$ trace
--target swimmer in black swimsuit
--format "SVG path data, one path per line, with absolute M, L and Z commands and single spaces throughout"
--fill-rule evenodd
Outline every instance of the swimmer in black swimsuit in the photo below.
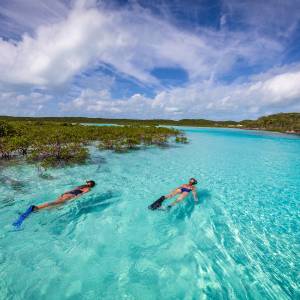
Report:
M 154 210 L 160 208 L 164 200 L 167 199 L 171 198 L 179 194 L 181 195 L 173 202 L 169 205 L 166 207 L 169 209 L 173 206 L 180 202 L 185 198 L 187 197 L 190 192 L 192 192 L 194 199 L 195 203 L 198 202 L 197 194 L 196 193 L 196 189 L 195 185 L 197 184 L 197 180 L 195 178 L 191 178 L 188 184 L 184 184 L 174 190 L 169 194 L 162 196 L 148 207 L 149 209 Z
M 63 194 L 58 198 L 55 201 L 49 202 L 35 206 L 34 205 L 32 210 L 35 211 L 46 208 L 58 205 L 78 197 L 90 191 L 92 187 L 96 186 L 95 185 L 95 182 L 91 180 L 88 180 L 85 185 L 79 186 L 72 190 L 68 191 Z

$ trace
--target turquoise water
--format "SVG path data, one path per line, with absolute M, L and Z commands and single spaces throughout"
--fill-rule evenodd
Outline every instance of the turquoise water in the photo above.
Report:
M 299 299 L 300 239 L 300 137 L 279 134 L 240 130 L 184 128 L 190 140 L 189 145 L 177 145 L 167 148 L 153 148 L 122 154 L 92 150 L 92 158 L 88 165 L 46 171 L 42 175 L 32 166 L 19 164 L 9 167 L 2 166 L 0 178 L 0 299 L 242 299 Z M 91 193 L 62 207 L 33 214 L 24 222 L 23 231 L 12 232 L 11 222 L 32 203 L 36 204 L 53 199 L 64 191 L 82 183 L 87 179 L 94 179 L 98 184 Z M 147 205 L 193 176 L 198 179 L 199 205 L 194 205 L 191 197 L 169 212 L 147 210 Z

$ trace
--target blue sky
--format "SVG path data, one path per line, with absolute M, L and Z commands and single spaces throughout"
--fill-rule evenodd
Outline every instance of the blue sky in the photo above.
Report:
M 300 111 L 300 1 L 293 0 L 242 1 L 238 0 L 132 1 L 60 0 L 40 1 L 0 0 L 0 115 L 121 117 L 128 118 L 169 118 L 176 119 L 187 118 L 234 119 L 256 118 L 262 115 L 280 112 Z

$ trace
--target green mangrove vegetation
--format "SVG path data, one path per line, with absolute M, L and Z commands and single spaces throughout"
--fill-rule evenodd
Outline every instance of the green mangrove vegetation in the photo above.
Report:
M 300 134 L 300 113 L 279 113 L 281 114 L 277 114 L 266 116 L 264 116 L 255 120 L 245 120 L 240 122 L 243 127 L 249 129 L 255 129 L 275 131 L 281 132 L 292 133 L 296 133 Z
M 63 164 L 82 163 L 86 161 L 89 156 L 88 145 L 94 144 L 100 149 L 108 149 L 121 152 L 140 148 L 144 146 L 156 145 L 160 146 L 167 145 L 171 137 L 174 137 L 174 141 L 178 143 L 186 143 L 187 140 L 183 133 L 177 130 L 163 127 L 130 125 L 131 126 L 87 126 L 66 122 L 57 122 L 41 120 L 17 120 L 7 119 L 5 120 L 0 120 L 0 159 L 5 160 L 22 157 L 31 162 L 38 162 L 43 166 L 59 166 Z
M 300 113 L 281 113 L 262 117 L 255 120 L 244 120 L 239 122 L 231 121 L 214 121 L 202 119 L 160 120 L 107 119 L 95 118 L 73 117 L 43 117 L 37 118 L 0 116 L 0 160 L 7 160 L 22 157 L 31 162 L 39 162 L 44 166 L 54 166 L 69 163 L 82 163 L 86 161 L 89 156 L 88 145 L 93 143 L 100 149 L 107 149 L 119 152 L 123 152 L 147 146 L 154 145 L 162 146 L 167 145 L 171 137 L 174 137 L 174 141 L 178 143 L 187 143 L 188 141 L 182 132 L 174 129 L 163 127 L 157 127 L 157 125 L 210 127 L 223 127 L 266 130 L 291 133 L 300 134 Z M 108 124 L 118 124 L 124 126 L 85 126 L 81 123 L 86 123 L 93 124 L 97 123 Z
M 178 120 L 156 119 L 146 120 L 124 119 L 110 119 L 98 118 L 76 117 L 41 117 L 37 118 L 27 117 L 20 117 L 0 116 L 0 120 L 9 121 L 20 121 L 53 122 L 63 122 L 67 124 L 72 123 L 95 123 L 125 125 L 155 126 L 161 125 L 178 126 L 212 127 L 238 128 L 267 130 L 292 133 L 300 133 L 300 113 L 281 113 L 262 117 L 255 120 L 248 120 L 234 121 L 230 120 L 226 121 L 218 121 L 202 119 L 184 119 Z

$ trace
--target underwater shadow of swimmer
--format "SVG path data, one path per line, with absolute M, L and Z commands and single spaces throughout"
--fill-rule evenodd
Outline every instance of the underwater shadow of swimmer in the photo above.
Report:
M 66 223 L 70 224 L 72 223 L 73 225 L 71 229 L 69 227 L 69 233 L 73 232 L 76 228 L 79 219 L 83 216 L 85 217 L 90 214 L 99 213 L 103 211 L 109 207 L 113 204 L 116 203 L 117 199 L 113 200 L 115 198 L 119 197 L 121 193 L 112 192 L 110 191 L 95 197 L 76 203 L 76 206 L 67 212 L 61 215 L 56 218 L 50 221 L 55 225 L 52 228 L 52 233 L 59 235 L 66 227 Z
M 205 202 L 210 200 L 211 198 L 211 194 L 208 190 L 204 189 L 202 189 L 197 192 L 197 193 L 199 201 L 196 204 L 192 196 L 187 199 L 186 198 L 186 202 L 183 201 L 182 205 L 178 210 L 178 212 L 176 212 L 176 219 L 181 219 L 190 218 L 196 206 L 199 206 Z
M 48 180 L 53 180 L 57 178 L 51 175 L 46 173 L 41 173 L 43 174 L 39 174 L 38 176 L 43 179 Z
M 90 200 L 86 203 L 87 202 L 81 202 L 77 204 L 77 210 L 75 216 L 75 218 L 79 218 L 80 216 L 85 215 L 92 213 L 97 213 L 104 210 L 117 201 L 107 201 L 120 196 L 121 195 L 116 193 L 110 192 L 106 192 L 106 193 L 99 195 L 101 196 L 94 197 L 94 199 Z
M 10 196 L 10 197 L 5 198 L 0 201 L 0 209 L 2 209 L 6 207 L 12 206 L 16 203 L 16 199 L 14 197 Z

